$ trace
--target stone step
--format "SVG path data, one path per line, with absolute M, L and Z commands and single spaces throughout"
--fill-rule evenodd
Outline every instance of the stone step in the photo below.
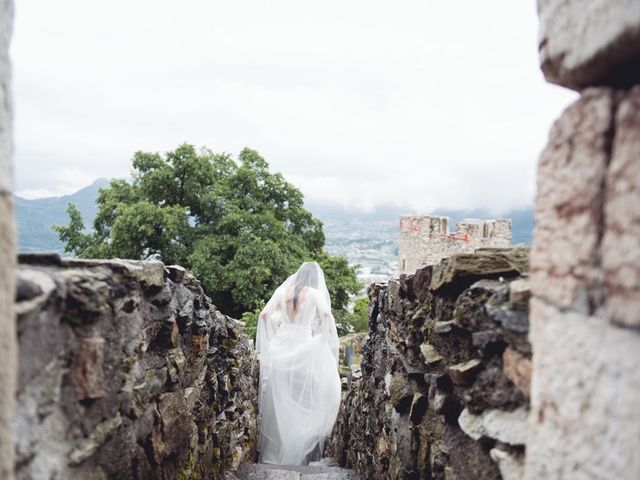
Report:
M 282 465 L 260 464 L 245 464 L 240 466 L 237 472 L 228 475 L 226 480 L 361 480 L 355 471 L 338 467 L 321 464 L 303 466 L 301 465 Z

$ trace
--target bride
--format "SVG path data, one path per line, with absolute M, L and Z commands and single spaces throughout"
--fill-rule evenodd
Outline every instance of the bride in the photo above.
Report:
M 260 459 L 262 463 L 297 465 L 305 465 L 322 451 L 324 439 L 332 430 L 338 411 L 341 399 L 341 384 L 337 370 L 338 360 L 338 337 L 334 318 L 331 312 L 329 295 L 322 270 L 316 262 L 306 262 L 275 291 L 259 316 L 256 338 L 256 347 L 260 361 L 259 405 L 261 434 L 259 443 Z

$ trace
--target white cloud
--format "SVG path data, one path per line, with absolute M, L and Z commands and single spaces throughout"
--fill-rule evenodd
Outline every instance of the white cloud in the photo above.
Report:
M 67 171 L 83 172 L 77 179 L 128 175 L 134 150 L 166 151 L 185 141 L 236 154 L 245 145 L 259 150 L 277 171 L 281 171 L 310 197 L 339 200 L 343 204 L 365 208 L 384 202 L 406 203 L 424 212 L 437 207 L 461 208 L 486 207 L 497 211 L 533 203 L 535 165 L 552 121 L 576 95 L 545 83 L 537 65 L 535 7 L 527 2 L 458 0 L 446 2 L 404 0 L 400 2 L 316 0 L 230 1 L 114 1 L 106 3 L 36 0 L 18 3 L 13 51 L 16 104 L 16 188 L 21 191 L 63 191 L 72 183 L 47 173 Z
M 75 192 L 91 183 L 97 178 L 93 171 L 89 172 L 78 169 L 73 169 L 63 168 L 59 170 L 44 170 L 38 173 L 38 177 L 43 185 L 43 187 L 18 190 L 14 193 L 20 197 L 29 199 L 46 197 L 67 195 Z
M 65 194 L 54 190 L 50 190 L 43 188 L 39 188 L 33 189 L 20 190 L 14 193 L 18 196 L 27 199 L 34 199 L 48 197 L 52 197 L 59 196 Z

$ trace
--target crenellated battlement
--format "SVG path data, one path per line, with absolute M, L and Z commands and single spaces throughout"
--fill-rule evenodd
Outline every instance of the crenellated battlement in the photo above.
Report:
M 400 273 L 412 273 L 421 266 L 437 264 L 441 259 L 456 253 L 470 253 L 479 248 L 488 247 L 511 247 L 512 224 L 510 219 L 464 219 L 457 224 L 454 233 L 450 233 L 448 216 L 400 216 L 399 265 Z

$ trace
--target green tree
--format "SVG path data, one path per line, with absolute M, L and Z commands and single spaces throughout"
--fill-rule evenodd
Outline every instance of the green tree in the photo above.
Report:
M 267 162 L 256 151 L 246 148 L 239 154 L 237 163 L 227 154 L 216 154 L 208 149 L 196 150 L 192 145 L 184 144 L 164 155 L 139 151 L 134 154 L 132 181 L 112 180 L 109 187 L 101 190 L 97 201 L 98 211 L 91 233 L 85 233 L 80 212 L 73 206 L 69 207 L 70 224 L 66 226 L 54 226 L 65 246 L 65 250 L 84 258 L 109 258 L 116 257 L 142 259 L 155 254 L 166 263 L 178 263 L 192 270 L 218 307 L 226 313 L 238 317 L 245 312 L 255 312 L 269 297 L 278 285 L 304 261 L 315 260 L 324 268 L 337 320 L 346 319 L 348 298 L 360 288 L 355 272 L 344 258 L 331 256 L 324 251 L 324 236 L 321 222 L 303 207 L 303 194 L 279 173 L 271 173 Z
M 69 225 L 65 226 L 54 226 L 52 227 L 59 235 L 60 240 L 65 243 L 65 252 L 82 251 L 88 248 L 91 238 L 90 236 L 83 233 L 84 225 L 80 211 L 73 203 L 69 203 L 65 210 L 69 216 Z
M 325 277 L 332 304 L 332 308 L 336 321 L 339 335 L 344 335 L 352 331 L 352 315 L 347 309 L 350 297 L 350 295 L 358 292 L 362 286 L 357 280 L 356 275 L 357 266 L 350 267 L 346 258 L 342 257 L 330 256 L 324 251 L 321 256 L 316 259 L 325 273 Z
M 355 332 L 368 332 L 368 315 L 369 301 L 368 297 L 361 297 L 356 300 L 354 306 L 353 315 L 352 313 L 351 323 Z
M 247 311 L 243 313 L 241 319 L 245 324 L 244 332 L 251 338 L 255 340 L 257 331 L 258 319 L 260 313 L 264 305 L 261 306 L 252 311 Z

